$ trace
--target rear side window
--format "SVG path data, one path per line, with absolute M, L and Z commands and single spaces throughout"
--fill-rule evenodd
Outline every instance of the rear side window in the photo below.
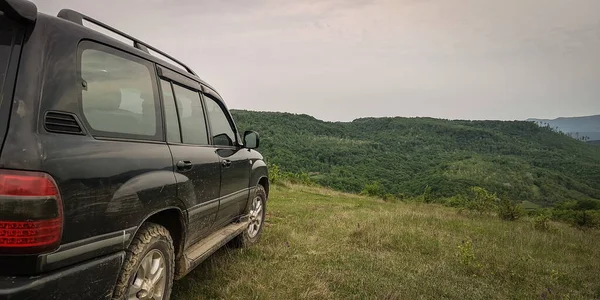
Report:
M 183 143 L 198 145 L 208 145 L 208 136 L 202 103 L 198 92 L 174 84 L 173 86 L 180 122 Z
M 139 139 L 162 140 L 162 133 L 160 127 L 160 110 L 156 98 L 151 65 L 143 60 L 119 51 L 101 46 L 95 46 L 81 50 L 81 74 L 83 87 L 81 102 L 84 117 L 95 136 Z

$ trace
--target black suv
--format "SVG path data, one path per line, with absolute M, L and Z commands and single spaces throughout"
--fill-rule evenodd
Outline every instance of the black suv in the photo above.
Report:
M 0 0 L 0 299 L 169 299 L 174 279 L 181 278 L 225 243 L 241 247 L 256 242 L 261 234 L 269 185 L 266 166 L 261 155 L 253 149 L 259 146 L 258 134 L 249 130 L 240 136 L 231 116 L 219 94 L 188 67 L 157 49 L 109 26 L 72 10 L 63 10 L 55 17 L 39 13 L 33 3 L 22 0 Z

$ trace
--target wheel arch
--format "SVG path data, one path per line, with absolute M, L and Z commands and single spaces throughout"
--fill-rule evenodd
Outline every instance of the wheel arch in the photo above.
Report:
M 266 194 L 266 195 L 268 199 L 269 193 L 269 186 L 270 184 L 267 176 L 261 176 L 258 181 L 258 185 L 260 185 L 264 187 Z
M 268 171 L 266 163 L 262 160 L 256 160 L 252 166 L 252 171 L 251 175 L 250 188 L 253 188 L 260 184 L 264 187 L 268 197 L 269 193 L 269 188 Z
M 142 220 L 129 240 L 127 244 L 128 248 L 140 229 L 146 223 L 152 223 L 160 225 L 166 228 L 169 232 L 173 240 L 175 255 L 177 257 L 183 253 L 185 243 L 186 231 L 186 224 L 183 211 L 178 207 L 169 207 L 153 212 L 148 215 Z

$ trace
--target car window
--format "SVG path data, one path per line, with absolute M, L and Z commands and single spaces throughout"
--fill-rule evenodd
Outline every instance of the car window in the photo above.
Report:
M 15 25 L 12 24 L 12 22 L 0 14 L 0 104 L 2 101 L 2 95 L 4 84 L 5 77 L 8 71 L 8 65 L 10 57 L 13 47 L 15 35 Z
M 81 73 L 86 87 L 82 90 L 82 105 L 84 117 L 91 128 L 100 136 L 117 137 L 129 136 L 148 137 L 153 137 L 157 135 L 157 106 L 153 89 L 150 69 L 143 64 L 129 59 L 106 52 L 94 49 L 84 49 L 81 55 Z
M 220 105 L 213 99 L 207 96 L 205 99 L 207 113 L 210 124 L 211 130 L 213 137 L 213 144 L 216 145 L 227 146 L 231 146 L 235 145 L 236 140 L 234 131 L 225 113 Z
M 175 96 L 178 114 L 180 119 L 182 143 L 200 145 L 207 145 L 209 144 L 204 112 L 201 102 L 200 96 L 198 92 L 174 84 L 173 89 Z
M 162 80 L 160 82 L 162 91 L 165 116 L 166 129 L 167 139 L 168 142 L 172 142 L 181 143 L 181 139 L 179 123 L 173 90 L 170 82 Z

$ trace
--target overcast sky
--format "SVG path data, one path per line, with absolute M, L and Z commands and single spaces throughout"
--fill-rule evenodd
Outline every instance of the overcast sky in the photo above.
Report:
M 112 25 L 179 58 L 219 91 L 230 108 L 307 113 L 320 119 L 345 121 L 366 116 L 426 116 L 455 119 L 525 119 L 531 117 L 548 118 L 600 114 L 600 0 L 263 0 L 178 0 L 36 0 L 39 11 L 55 14 L 62 8 L 72 8 Z

